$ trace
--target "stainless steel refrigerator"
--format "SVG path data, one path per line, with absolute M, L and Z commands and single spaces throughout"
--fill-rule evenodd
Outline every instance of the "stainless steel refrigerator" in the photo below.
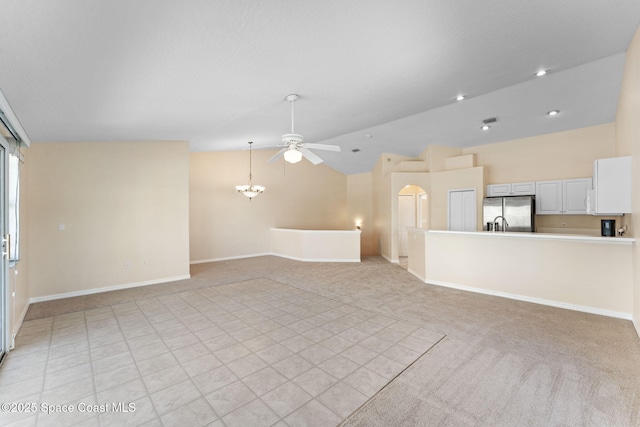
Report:
M 523 232 L 535 232 L 535 196 L 513 196 L 511 197 L 499 197 L 485 198 L 483 202 L 483 229 L 486 231 L 491 231 L 489 224 L 493 224 L 495 218 L 501 216 L 505 218 L 508 225 L 505 230 L 502 229 L 503 223 L 502 218 L 498 218 L 499 227 L 496 231 Z

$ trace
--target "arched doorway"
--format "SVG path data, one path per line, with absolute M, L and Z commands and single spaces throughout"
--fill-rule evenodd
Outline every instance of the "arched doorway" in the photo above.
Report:
M 398 194 L 398 221 L 397 226 L 398 234 L 397 238 L 399 263 L 402 265 L 406 260 L 408 256 L 408 228 L 428 228 L 429 218 L 428 197 L 425 190 L 419 186 L 410 184 L 403 187 Z

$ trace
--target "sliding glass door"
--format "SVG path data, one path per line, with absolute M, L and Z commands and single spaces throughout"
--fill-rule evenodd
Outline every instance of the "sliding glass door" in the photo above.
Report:
M 9 319 L 10 312 L 9 307 L 10 296 L 7 281 L 9 241 L 4 239 L 7 235 L 7 217 L 6 213 L 7 201 L 7 188 L 6 184 L 7 156 L 6 156 L 8 145 L 5 139 L 0 134 L 0 235 L 2 238 L 2 255 L 0 258 L 0 365 L 3 363 L 9 349 L 10 342 Z

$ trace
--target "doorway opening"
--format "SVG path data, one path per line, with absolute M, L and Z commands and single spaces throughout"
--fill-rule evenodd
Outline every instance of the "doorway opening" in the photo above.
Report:
M 416 185 L 407 185 L 398 192 L 398 222 L 397 226 L 398 234 L 398 259 L 399 265 L 405 268 L 407 267 L 409 251 L 409 247 L 408 228 L 422 228 L 427 229 L 429 224 L 429 217 L 428 196 L 423 188 Z

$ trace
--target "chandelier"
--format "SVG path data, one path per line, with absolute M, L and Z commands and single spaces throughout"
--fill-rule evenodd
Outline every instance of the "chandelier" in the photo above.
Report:
M 248 142 L 249 146 L 249 162 L 250 166 L 249 177 L 249 185 L 241 185 L 235 186 L 236 190 L 240 193 L 249 198 L 250 200 L 260 194 L 264 192 L 265 187 L 257 185 L 252 185 L 252 174 L 251 151 L 251 144 L 254 142 Z

